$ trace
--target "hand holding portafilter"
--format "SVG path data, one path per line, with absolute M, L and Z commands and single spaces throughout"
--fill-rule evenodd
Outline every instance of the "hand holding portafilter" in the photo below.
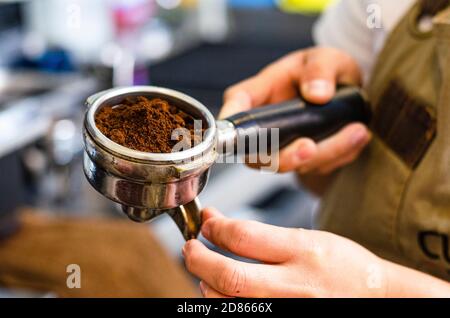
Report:
M 279 148 L 283 148 L 298 138 L 305 137 L 311 138 L 315 141 L 319 141 L 331 135 L 344 126 L 352 122 L 359 122 L 367 124 L 370 120 L 370 110 L 362 93 L 358 88 L 352 87 L 344 87 L 338 90 L 334 98 L 328 103 L 324 105 L 318 105 L 307 102 L 299 98 L 288 101 L 283 103 L 256 108 L 246 112 L 241 112 L 224 120 L 231 123 L 236 133 L 235 139 L 243 139 L 247 137 L 256 138 L 260 128 L 277 128 L 279 135 Z M 246 149 L 247 153 L 251 149 Z
M 84 171 L 88 180 L 95 189 L 105 196 L 123 206 L 123 210 L 131 219 L 141 222 L 147 221 L 163 213 L 168 213 L 176 222 L 186 240 L 197 236 L 201 225 L 200 207 L 196 198 L 203 189 L 207 181 L 210 167 L 226 144 L 232 143 L 236 145 L 239 139 L 251 137 L 259 137 L 257 128 L 279 128 L 280 148 L 300 137 L 308 137 L 318 140 L 327 136 L 350 122 L 368 122 L 370 117 L 367 105 L 359 89 L 350 87 L 341 89 L 330 103 L 320 106 L 309 104 L 299 99 L 279 105 L 274 105 L 238 114 L 217 123 L 206 107 L 194 99 L 182 93 L 168 89 L 149 86 L 138 86 L 126 88 L 118 88 L 99 93 L 89 98 L 87 102 L 88 108 L 85 119 L 83 132 L 85 146 Z M 161 98 L 191 115 L 202 120 L 206 132 L 201 143 L 185 151 L 169 153 L 146 153 L 124 147 L 110 140 L 99 131 L 95 124 L 95 115 L 102 107 L 119 103 L 129 96 L 145 96 L 149 98 Z

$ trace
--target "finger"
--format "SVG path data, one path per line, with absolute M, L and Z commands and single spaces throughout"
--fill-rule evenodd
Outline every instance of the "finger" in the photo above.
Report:
M 249 91 L 258 89 L 259 84 L 255 79 L 250 79 L 240 83 L 226 91 L 224 99 L 224 104 L 219 114 L 218 118 L 221 119 L 226 118 L 237 113 L 250 110 L 252 107 L 252 99 Z
M 239 112 L 248 110 L 262 105 L 281 102 L 293 98 L 298 95 L 298 88 L 307 100 L 319 104 L 328 102 L 334 95 L 336 83 L 349 84 L 361 84 L 361 75 L 358 66 L 352 57 L 341 51 L 331 48 L 316 48 L 312 49 L 294 52 L 268 66 L 255 76 L 239 83 L 226 90 L 224 97 L 224 105 L 218 118 L 224 118 Z
M 272 265 L 256 264 L 251 264 L 234 260 L 219 254 L 210 250 L 198 240 L 189 240 L 186 244 L 183 250 L 186 266 L 189 272 L 201 279 L 219 293 L 229 296 L 250 297 L 263 297 L 274 292 L 272 289 L 274 284 L 269 281 L 269 278 L 273 279 L 276 277 L 275 269 Z
M 318 150 L 316 143 L 312 140 L 307 138 L 302 138 L 297 140 L 285 148 L 280 151 L 279 156 L 279 172 L 282 173 L 296 170 L 307 161 L 311 158 L 315 156 Z
M 256 75 L 250 78 L 228 88 L 224 95 L 224 104 L 218 118 L 225 118 L 239 112 L 246 111 L 252 108 L 267 104 L 281 102 L 292 98 L 298 95 L 298 75 L 303 64 L 304 52 L 294 52 L 268 66 Z
M 328 165 L 339 164 L 339 160 L 345 163 L 350 160 L 353 161 L 361 151 L 371 140 L 371 134 L 367 128 L 367 127 L 362 124 L 356 123 L 348 126 L 342 130 L 342 140 L 339 140 L 339 136 L 336 136 L 336 139 L 331 138 L 318 144 L 319 151 L 318 152 L 320 160 L 317 161 L 318 166 L 321 167 Z
M 317 78 L 302 81 L 301 88 L 302 96 L 307 100 L 313 103 L 324 104 L 328 102 L 332 99 L 336 92 L 336 84 L 334 74 L 327 74 L 330 72 L 322 73 L 315 71 L 320 74 L 316 75 Z
M 359 68 L 352 58 L 344 53 L 338 50 L 330 48 L 316 48 L 307 51 L 305 54 L 305 60 L 300 77 L 300 89 L 303 97 L 308 100 L 314 103 L 323 104 L 329 102 L 336 92 L 336 84 L 351 84 L 355 85 L 360 83 L 361 79 Z
M 365 147 L 365 145 L 360 145 L 362 146 L 347 155 L 337 160 L 331 161 L 319 168 L 317 172 L 323 175 L 327 175 L 339 168 L 348 165 L 353 162 L 358 158 Z
M 202 226 L 202 233 L 204 237 L 214 244 L 237 255 L 244 257 L 253 259 L 268 263 L 281 263 L 287 261 L 295 256 L 298 245 L 297 243 L 298 231 L 294 229 L 282 228 L 253 221 L 235 220 L 224 217 L 215 217 L 207 220 Z
M 223 217 L 225 216 L 216 209 L 212 207 L 207 207 L 202 210 L 202 220 L 204 224 L 208 219 L 215 217 Z
M 207 284 L 203 281 L 200 281 L 199 287 L 200 285 L 200 290 L 204 298 L 232 298 L 230 297 L 220 293 L 212 288 Z
M 342 158 L 366 145 L 370 140 L 370 134 L 367 128 L 363 124 L 357 123 L 348 125 L 334 135 L 326 139 L 318 144 L 318 150 L 315 156 L 300 165 L 298 171 L 303 174 L 313 171 L 331 162 Z

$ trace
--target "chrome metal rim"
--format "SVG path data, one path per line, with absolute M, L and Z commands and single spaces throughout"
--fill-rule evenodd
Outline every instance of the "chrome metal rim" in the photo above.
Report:
M 121 156 L 128 158 L 165 164 L 169 162 L 180 161 L 195 157 L 209 151 L 215 146 L 216 130 L 215 119 L 209 110 L 201 103 L 195 99 L 185 94 L 174 90 L 153 86 L 135 86 L 131 87 L 122 87 L 109 90 L 95 98 L 90 105 L 85 117 L 85 126 L 87 131 L 96 142 L 105 148 Z M 150 153 L 138 151 L 119 145 L 102 134 L 95 124 L 95 115 L 99 107 L 110 99 L 123 95 L 141 93 L 146 94 L 153 93 L 174 98 L 186 103 L 200 112 L 205 119 L 208 128 L 201 143 L 187 150 L 181 152 L 165 153 Z

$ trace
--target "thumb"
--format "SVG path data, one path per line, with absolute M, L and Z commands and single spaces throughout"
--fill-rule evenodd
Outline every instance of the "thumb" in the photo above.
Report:
M 207 221 L 209 219 L 217 217 L 223 217 L 225 216 L 216 209 L 212 207 L 206 207 L 208 208 L 204 208 L 202 212 L 202 219 L 203 223 Z
M 361 83 L 361 74 L 358 66 L 352 57 L 338 50 L 327 48 L 319 48 L 308 51 L 302 71 L 300 75 L 301 92 L 304 98 L 314 103 L 321 104 L 329 102 L 336 93 L 336 83 L 357 84 Z
M 218 118 L 223 119 L 240 112 L 245 111 L 251 109 L 252 104 L 250 95 L 246 91 L 245 89 L 237 88 L 236 89 L 232 89 L 228 91 L 225 95 L 224 104 L 219 114 Z
M 301 91 L 304 98 L 309 101 L 320 104 L 326 103 L 332 99 L 336 91 L 335 84 L 334 80 L 324 78 L 320 79 L 316 78 L 308 81 L 303 82 L 301 86 Z

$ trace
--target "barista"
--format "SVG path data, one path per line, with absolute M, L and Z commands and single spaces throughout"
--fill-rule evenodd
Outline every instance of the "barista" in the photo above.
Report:
M 337 84 L 365 85 L 374 114 L 370 130 L 360 124 L 350 124 L 333 136 L 319 143 L 301 138 L 280 153 L 281 172 L 296 171 L 304 183 L 324 198 L 319 221 L 321 231 L 281 228 L 250 221 L 239 221 L 228 219 L 213 209 L 205 209 L 202 233 L 211 242 L 237 255 L 260 261 L 256 264 L 240 262 L 211 251 L 197 240 L 188 241 L 183 250 L 187 268 L 202 280 L 200 286 L 205 297 L 288 297 L 319 296 L 382 297 L 400 296 L 417 297 L 450 296 L 450 55 L 450 0 L 389 1 L 365 1 L 341 0 L 324 15 L 315 32 L 320 46 L 292 53 L 264 69 L 258 74 L 226 90 L 222 117 L 270 103 L 276 103 L 295 97 L 299 92 L 311 102 L 324 103 L 332 98 Z M 371 23 L 378 11 L 382 14 L 382 29 Z M 374 17 L 368 17 L 369 7 L 375 13 Z

